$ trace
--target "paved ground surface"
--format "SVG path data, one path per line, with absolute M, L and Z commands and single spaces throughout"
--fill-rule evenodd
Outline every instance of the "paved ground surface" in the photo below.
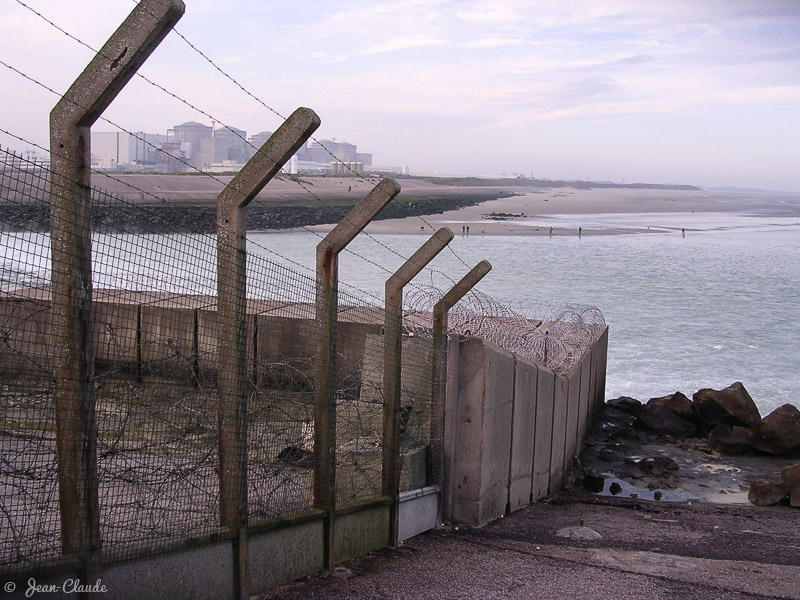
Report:
M 784 507 L 724 506 L 705 504 L 683 504 L 597 497 L 578 494 L 538 503 L 482 528 L 458 528 L 429 532 L 412 539 L 397 550 L 385 550 L 347 563 L 333 575 L 315 575 L 258 596 L 259 600 L 312 598 L 329 599 L 432 599 L 537 598 L 650 599 L 711 599 L 800 598 L 800 511 Z M 595 532 L 600 539 L 579 539 Z
M 785 506 L 758 507 L 747 502 L 747 490 L 754 479 L 780 480 L 780 469 L 799 458 L 722 456 L 711 451 L 703 439 L 673 441 L 634 429 L 617 412 L 606 410 L 598 416 L 567 486 L 572 489 L 480 528 L 461 527 L 429 532 L 412 539 L 399 549 L 383 551 L 346 563 L 332 575 L 317 574 L 256 597 L 260 600 L 333 599 L 609 599 L 800 599 L 800 510 Z

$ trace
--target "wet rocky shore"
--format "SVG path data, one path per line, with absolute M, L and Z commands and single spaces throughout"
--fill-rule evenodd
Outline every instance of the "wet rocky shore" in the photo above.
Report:
M 783 505 L 789 507 L 800 507 L 800 411 L 788 403 L 763 418 L 743 384 L 737 382 L 722 390 L 700 389 L 690 399 L 680 392 L 642 402 L 628 396 L 609 400 L 598 416 L 588 437 L 569 486 L 574 490 L 604 496 L 645 500 L 729 504 Z

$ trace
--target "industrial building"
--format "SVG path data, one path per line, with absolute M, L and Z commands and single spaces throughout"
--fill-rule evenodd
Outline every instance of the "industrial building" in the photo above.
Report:
M 170 128 L 165 135 L 145 133 L 105 132 L 92 132 L 92 166 L 99 170 L 126 171 L 179 172 L 199 171 L 210 172 L 228 172 L 240 170 L 255 153 L 271 136 L 273 132 L 263 131 L 248 138 L 246 131 L 232 127 L 217 127 L 191 121 Z M 372 164 L 372 155 L 368 153 L 359 153 L 355 144 L 326 139 L 312 142 L 299 150 L 284 169 L 289 172 L 351 174 L 368 172 Z

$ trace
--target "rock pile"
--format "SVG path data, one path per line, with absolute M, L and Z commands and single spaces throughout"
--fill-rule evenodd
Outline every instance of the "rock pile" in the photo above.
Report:
M 762 418 L 757 407 L 741 381 L 721 390 L 706 388 L 696 391 L 691 400 L 680 392 L 667 396 L 651 399 L 646 403 L 625 396 L 607 401 L 607 406 L 616 416 L 612 419 L 621 430 L 631 427 L 641 435 L 661 437 L 671 441 L 694 437 L 706 438 L 710 450 L 723 454 L 758 454 L 792 456 L 800 456 L 800 412 L 794 405 L 786 404 Z M 800 506 L 800 464 L 783 469 L 781 482 L 757 481 L 750 487 L 749 498 L 754 504 L 765 505 L 788 501 L 793 506 Z

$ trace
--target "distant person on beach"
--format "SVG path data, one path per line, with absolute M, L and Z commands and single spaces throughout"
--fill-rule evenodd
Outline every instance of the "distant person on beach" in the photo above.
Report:
M 682 237 L 686 238 L 685 237 L 685 228 L 682 228 Z
M 551 226 L 549 230 L 549 235 L 552 236 L 553 231 L 553 227 Z
M 470 232 L 470 227 L 468 226 L 466 226 L 466 232 L 468 236 Z
M 462 225 L 462 235 L 466 233 L 466 226 Z
M 578 229 L 579 237 L 581 237 L 582 233 L 582 227 L 579 226 L 579 231 Z

